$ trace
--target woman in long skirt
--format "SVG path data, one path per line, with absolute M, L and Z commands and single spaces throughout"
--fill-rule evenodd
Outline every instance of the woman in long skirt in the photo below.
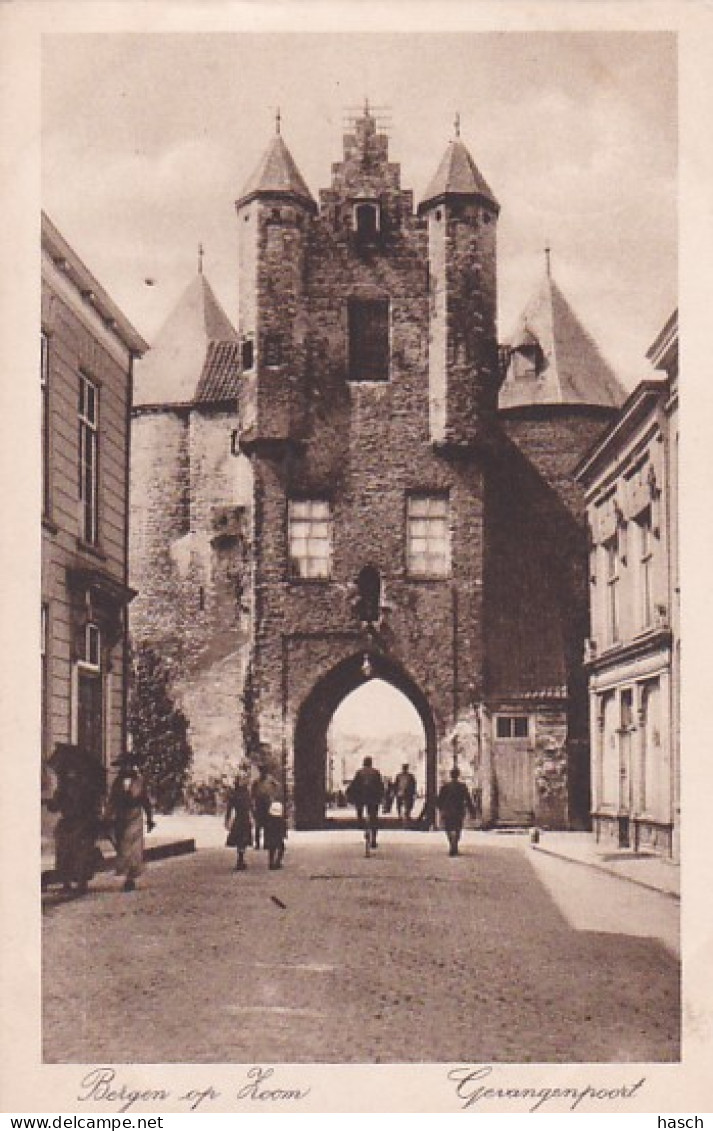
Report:
M 57 745 L 51 764 L 58 777 L 58 786 L 48 805 L 48 810 L 61 814 L 54 832 L 56 857 L 55 870 L 65 892 L 71 893 L 75 884 L 77 894 L 84 894 L 96 870 L 98 851 L 96 844 L 104 779 L 104 772 L 101 764 L 75 745 L 62 743 Z
M 235 780 L 234 786 L 229 795 L 225 818 L 225 823 L 228 833 L 226 845 L 237 850 L 236 871 L 246 870 L 245 851 L 252 843 L 252 837 L 251 800 L 246 781 L 238 775 Z
M 108 805 L 109 812 L 113 821 L 117 853 L 116 874 L 125 876 L 124 891 L 131 892 L 136 888 L 136 878 L 143 872 L 144 830 L 144 813 L 147 821 L 147 831 L 151 831 L 154 826 L 152 808 L 143 777 L 136 762 L 132 760 L 122 760 L 118 763 L 120 768 L 111 790 Z

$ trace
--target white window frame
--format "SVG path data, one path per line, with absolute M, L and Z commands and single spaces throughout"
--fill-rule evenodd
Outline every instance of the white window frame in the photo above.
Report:
M 494 734 L 493 736 L 495 741 L 507 741 L 514 740 L 522 741 L 530 739 L 530 716 L 517 712 L 503 712 L 497 713 L 494 717 Z M 525 735 L 517 735 L 514 733 L 516 720 L 524 720 L 527 732 Z M 500 722 L 508 720 L 510 733 L 507 735 L 499 735 L 498 732 Z
M 652 510 L 649 505 L 635 519 L 637 529 L 638 543 L 637 551 L 639 587 L 638 602 L 638 613 L 640 626 L 643 631 L 653 626 L 654 610 L 653 579 L 653 519 Z
M 447 492 L 414 492 L 407 495 L 406 514 L 406 567 L 408 576 L 415 579 L 442 580 L 451 577 L 450 501 Z
M 299 498 L 288 500 L 287 525 L 289 576 L 293 581 L 328 581 L 332 575 L 333 535 L 333 520 L 331 503 L 325 498 Z
M 88 622 L 85 627 L 85 637 L 84 656 L 81 662 L 81 666 L 89 671 L 98 672 L 102 670 L 101 655 L 101 650 L 102 644 L 100 627 L 93 622 Z
M 78 454 L 78 493 L 80 516 L 80 535 L 83 542 L 94 546 L 98 544 L 99 526 L 98 473 L 99 451 L 99 386 L 81 371 L 79 377 L 78 420 L 79 425 Z
M 618 533 L 604 543 L 607 591 L 607 607 L 606 614 L 607 642 L 611 645 L 618 643 L 621 638 L 621 604 L 620 599 L 621 559 Z

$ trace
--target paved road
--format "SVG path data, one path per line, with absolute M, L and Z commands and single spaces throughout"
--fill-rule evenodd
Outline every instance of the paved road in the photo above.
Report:
M 123 894 L 115 877 L 99 876 L 88 898 L 62 903 L 47 899 L 44 918 L 44 1058 L 51 1062 L 412 1062 L 425 1061 L 568 1062 L 677 1060 L 679 1056 L 679 968 L 675 953 L 677 907 L 671 900 L 575 865 L 529 852 L 518 837 L 491 842 L 471 833 L 460 859 L 447 858 L 443 834 L 384 833 L 378 853 L 365 860 L 357 833 L 338 832 L 290 838 L 285 871 L 269 873 L 263 853 L 250 853 L 248 872 L 232 872 L 232 852 L 215 848 L 150 866 L 137 893 Z

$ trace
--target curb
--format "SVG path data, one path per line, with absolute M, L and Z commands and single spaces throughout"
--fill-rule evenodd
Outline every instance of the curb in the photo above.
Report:
M 150 846 L 144 849 L 143 861 L 159 860 L 196 852 L 195 838 L 186 838 L 178 840 Z M 54 869 L 47 869 L 41 872 L 41 885 L 43 889 L 53 883 L 59 882 Z M 116 858 L 116 854 L 104 855 L 99 872 L 106 872 L 114 869 Z
M 657 893 L 680 902 L 680 893 L 660 887 L 650 882 L 631 876 L 593 860 L 586 860 L 544 847 L 540 844 L 531 844 L 530 847 L 533 851 L 542 853 L 548 856 L 580 865 Z

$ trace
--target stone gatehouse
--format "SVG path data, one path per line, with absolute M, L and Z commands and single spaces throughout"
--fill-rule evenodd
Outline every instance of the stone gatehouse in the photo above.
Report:
M 509 344 L 499 345 L 496 321 L 498 203 L 457 132 L 417 208 L 368 106 L 345 137 L 343 159 L 332 166 L 332 184 L 314 199 L 278 129 L 237 203 L 239 300 L 237 333 L 221 319 L 211 341 L 220 340 L 232 381 L 219 386 L 226 399 L 208 404 L 197 371 L 178 402 L 170 389 L 176 354 L 153 366 L 150 352 L 134 421 L 144 434 L 142 459 L 134 468 L 134 499 L 163 564 L 163 581 L 138 543 L 132 560 L 144 581 L 132 630 L 145 640 L 170 621 L 179 680 L 197 659 L 189 641 L 200 639 L 202 654 L 235 655 L 232 711 L 236 751 L 242 734 L 252 735 L 253 755 L 272 762 L 298 828 L 323 823 L 327 730 L 335 710 L 349 693 L 376 676 L 409 697 L 424 724 L 428 803 L 456 760 L 468 782 L 481 788 L 486 823 L 586 824 L 589 813 L 586 685 L 582 673 L 582 645 L 587 632 L 587 554 L 582 495 L 570 472 L 623 399 L 620 386 L 548 273 Z M 237 527 L 232 550 L 249 565 L 249 580 L 239 597 L 210 583 L 211 621 L 195 563 L 216 577 L 215 507 Z M 142 476 L 165 474 L 180 505 L 162 520 L 149 501 Z M 222 455 L 221 469 L 197 450 L 199 417 L 204 440 L 210 426 Z M 190 720 L 199 731 L 211 699 L 209 680 Z M 228 450 L 233 452 L 234 479 L 224 471 Z M 159 449 L 169 466 L 158 474 Z M 199 514 L 198 496 L 212 500 Z

